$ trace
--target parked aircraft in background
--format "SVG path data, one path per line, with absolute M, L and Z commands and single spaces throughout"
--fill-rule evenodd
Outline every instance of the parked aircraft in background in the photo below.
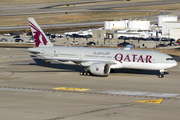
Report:
M 144 50 L 131 50 L 132 45 L 128 45 L 125 49 L 101 48 L 77 47 L 55 46 L 53 46 L 53 45 L 33 18 L 28 18 L 32 33 L 35 40 L 36 47 L 34 48 L 29 48 L 28 51 L 42 57 L 37 57 L 34 59 L 53 60 L 57 61 L 63 64 L 69 64 L 80 65 L 85 67 L 84 71 L 80 72 L 80 75 L 89 75 L 90 73 L 94 75 L 104 76 L 108 76 L 110 72 L 111 69 L 118 69 L 122 68 L 137 69 L 154 70 L 158 70 L 161 72 L 159 76 L 160 78 L 164 77 L 164 71 L 169 68 L 173 67 L 177 65 L 177 62 L 170 56 L 166 54 L 160 52 Z

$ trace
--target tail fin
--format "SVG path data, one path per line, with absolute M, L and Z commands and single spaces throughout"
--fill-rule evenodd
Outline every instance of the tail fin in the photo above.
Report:
M 34 19 L 35 18 L 28 18 L 32 33 L 35 40 L 36 47 L 48 47 L 53 46 L 53 45 L 44 33 L 40 27 L 36 22 Z

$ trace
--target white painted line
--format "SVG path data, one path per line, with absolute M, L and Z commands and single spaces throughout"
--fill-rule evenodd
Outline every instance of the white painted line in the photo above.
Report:
M 176 97 L 174 98 L 180 99 L 179 95 L 178 97 Z
M 0 88 L 0 90 L 15 91 L 28 92 L 43 92 L 39 90 L 31 90 L 19 89 L 7 88 Z
M 108 91 L 100 92 L 101 93 L 111 94 L 122 95 L 126 95 L 139 96 L 154 97 L 166 97 L 164 98 L 168 97 L 166 98 L 170 97 L 173 97 L 180 96 L 180 94 L 176 94 L 166 93 L 160 93 L 146 92 L 132 91 L 123 91 L 112 90 Z

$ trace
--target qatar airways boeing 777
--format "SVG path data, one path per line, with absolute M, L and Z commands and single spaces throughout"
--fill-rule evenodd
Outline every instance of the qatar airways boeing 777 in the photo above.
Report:
M 132 45 L 131 47 L 130 45 L 123 49 L 103 48 L 99 48 L 79 47 L 75 47 L 57 46 L 53 46 L 53 45 L 33 18 L 28 18 L 32 33 L 35 40 L 35 43 L 36 47 L 34 48 L 29 48 L 28 51 L 42 57 L 37 57 L 36 59 L 50 60 L 54 60 L 59 62 L 63 64 L 67 64 L 80 65 L 85 67 L 84 71 L 80 72 L 80 75 L 89 75 L 90 73 L 94 75 L 104 76 L 108 76 L 110 72 L 111 69 L 118 69 L 123 68 L 136 69 L 155 70 L 159 70 L 160 72 L 159 78 L 160 76 L 160 78 L 164 77 L 164 71 L 169 68 L 171 68 L 177 65 L 177 62 L 170 56 L 164 53 L 154 51 L 142 50 L 131 50 Z

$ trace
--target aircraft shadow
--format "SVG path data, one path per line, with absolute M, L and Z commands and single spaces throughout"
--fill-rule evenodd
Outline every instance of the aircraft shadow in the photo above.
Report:
M 33 59 L 35 63 L 29 63 L 29 65 L 36 65 L 40 66 L 53 68 L 57 69 L 61 69 L 65 70 L 65 71 L 64 71 L 60 70 L 60 72 L 79 72 L 85 69 L 84 68 L 83 66 L 75 65 L 71 66 L 73 65 L 67 65 L 56 63 L 52 63 L 48 62 L 48 63 L 43 60 L 39 59 Z M 154 75 L 158 76 L 160 74 L 158 70 L 137 70 L 127 69 L 121 68 L 123 69 L 116 69 L 115 68 L 114 73 L 118 73 L 131 74 L 141 74 Z M 164 73 L 165 75 L 170 73 L 167 72 Z M 35 56 L 30 56 L 33 57 Z M 58 72 L 57 70 L 56 72 Z M 67 71 L 66 70 L 69 70 Z
M 114 73 L 118 73 L 131 74 L 135 74 L 144 75 L 142 74 L 150 75 L 154 75 L 159 76 L 160 72 L 157 70 L 139 70 L 127 69 L 124 68 L 120 69 L 116 69 L 115 68 Z M 170 74 L 168 72 L 164 72 L 164 75 Z
M 61 64 L 57 62 L 53 63 L 49 62 L 45 62 L 44 60 L 38 59 L 33 59 L 35 63 L 32 62 L 28 64 L 31 65 L 35 65 L 45 67 L 57 69 L 64 69 L 62 70 L 57 70 L 56 72 L 75 72 L 79 72 L 84 70 L 84 67 L 83 66 L 75 65 L 69 65 Z M 55 73 L 55 71 L 53 69 L 52 72 L 54 71 Z M 34 57 L 36 56 L 32 56 L 30 57 Z

